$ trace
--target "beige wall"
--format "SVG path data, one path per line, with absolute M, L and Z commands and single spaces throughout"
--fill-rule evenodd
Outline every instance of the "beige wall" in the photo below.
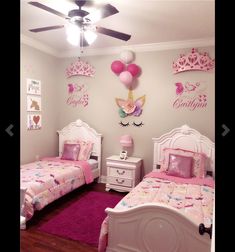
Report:
M 115 102 L 115 97 L 123 98 L 127 98 L 128 91 L 115 74 L 111 71 L 110 66 L 113 61 L 118 59 L 119 55 L 111 55 L 87 57 L 82 60 L 87 61 L 95 67 L 96 72 L 94 77 L 72 77 L 68 79 L 65 78 L 65 69 L 74 59 L 67 59 L 61 60 L 58 68 L 60 76 L 58 83 L 60 96 L 59 128 L 63 127 L 70 122 L 80 118 L 85 121 L 93 127 L 99 132 L 103 134 L 102 158 L 103 164 L 103 169 L 102 174 L 106 176 L 105 158 L 113 154 L 119 154 L 120 149 L 119 138 L 122 134 L 131 134 L 134 140 L 134 144 L 133 155 L 143 158 L 144 162 L 143 173 L 146 173 L 152 170 L 153 148 L 152 137 L 157 137 L 173 128 L 186 124 L 198 130 L 202 133 L 206 135 L 214 141 L 215 124 L 214 123 L 215 117 L 214 112 L 215 108 L 214 101 L 214 71 L 208 72 L 193 71 L 180 73 L 175 75 L 172 72 L 172 61 L 178 58 L 181 53 L 188 53 L 190 49 L 180 50 L 159 51 L 136 53 L 134 63 L 140 66 L 142 70 L 142 74 L 138 79 L 138 86 L 133 91 L 135 99 L 146 94 L 146 101 L 144 106 L 142 115 L 139 117 L 127 117 L 123 119 L 124 122 L 143 121 L 144 126 L 138 128 L 133 126 L 125 127 L 121 127 L 119 123 L 121 119 L 118 114 L 118 108 Z M 175 91 L 175 83 L 180 81 L 183 82 L 202 82 L 206 85 L 208 97 L 208 104 L 206 108 L 190 111 L 186 109 L 174 109 L 172 105 L 176 96 Z M 84 84 L 88 85 L 89 104 L 86 108 L 81 106 L 76 108 L 66 105 L 66 101 L 68 97 L 67 90 L 67 84 L 70 82 Z M 207 51 L 212 58 L 214 58 L 214 47 L 200 48 L 199 51 Z
M 58 122 L 58 92 L 56 79 L 58 62 L 56 58 L 25 45 L 21 45 L 21 94 L 20 101 L 21 99 L 20 130 L 20 147 L 21 163 L 23 164 L 29 162 L 34 161 L 37 155 L 40 157 L 45 156 L 53 156 L 57 154 L 57 149 L 58 141 L 56 131 L 58 128 L 57 124 Z M 41 96 L 42 106 L 42 130 L 27 130 L 26 94 L 26 78 L 41 80 L 42 92 Z
M 47 139 L 48 146 L 46 154 L 53 153 L 58 146 L 54 146 L 57 142 L 55 131 L 62 128 L 70 122 L 79 118 L 85 121 L 103 135 L 102 156 L 102 174 L 106 176 L 105 159 L 108 155 L 118 154 L 121 148 L 119 144 L 119 137 L 124 134 L 131 134 L 134 141 L 134 148 L 131 155 L 140 157 L 144 159 L 143 175 L 152 170 L 153 148 L 152 137 L 157 137 L 173 128 L 186 124 L 196 129 L 210 138 L 214 141 L 215 127 L 215 117 L 214 113 L 215 109 L 215 100 L 214 71 L 208 72 L 193 71 L 180 73 L 175 76 L 172 72 L 172 61 L 178 58 L 181 53 L 188 53 L 190 49 L 180 49 L 174 50 L 147 52 L 139 52 L 135 54 L 135 59 L 134 63 L 140 66 L 142 70 L 142 74 L 138 78 L 138 85 L 133 92 L 135 99 L 146 94 L 146 101 L 144 106 L 142 115 L 139 117 L 125 117 L 123 121 L 138 122 L 142 121 L 145 124 L 141 127 L 128 126 L 130 127 L 121 127 L 119 123 L 121 119 L 118 114 L 118 107 L 115 102 L 116 97 L 123 98 L 127 98 L 128 91 L 115 74 L 111 71 L 110 66 L 113 61 L 118 59 L 119 54 L 111 55 L 85 57 L 81 59 L 87 61 L 95 67 L 96 72 L 94 77 L 89 77 L 77 76 L 66 79 L 65 74 L 65 68 L 76 58 L 59 59 L 56 66 L 56 80 L 54 74 L 50 73 L 50 77 L 51 92 L 47 94 L 50 99 L 44 101 L 49 103 L 43 107 L 43 111 L 57 109 L 58 117 L 50 118 L 50 127 L 53 137 L 49 138 L 44 136 L 47 132 L 44 128 L 39 134 Z M 175 82 L 181 82 L 185 83 L 186 81 L 193 82 L 201 82 L 205 83 L 208 96 L 208 104 L 206 108 L 190 111 L 186 109 L 174 109 L 172 105 L 175 98 Z M 69 82 L 86 85 L 88 89 L 89 103 L 86 107 L 81 106 L 75 107 L 69 106 L 65 103 L 68 97 L 67 86 Z M 212 58 L 214 58 L 214 47 L 208 47 L 206 48 L 198 48 L 200 52 L 207 51 Z M 24 140 L 22 147 L 25 153 L 28 148 L 28 141 Z M 39 66 L 42 63 L 45 68 L 45 62 L 38 62 Z M 42 79 L 43 78 L 39 75 L 34 78 Z M 53 91 L 55 84 L 58 89 Z M 55 106 L 57 100 L 58 107 Z M 37 141 L 41 141 L 39 136 Z M 47 62 L 50 57 L 48 55 Z M 58 99 L 54 98 L 58 95 Z M 23 122 L 26 120 L 22 118 Z

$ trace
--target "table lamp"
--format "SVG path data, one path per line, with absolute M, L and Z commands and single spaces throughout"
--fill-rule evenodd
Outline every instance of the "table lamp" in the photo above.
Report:
M 122 147 L 122 151 L 120 153 L 120 159 L 125 159 L 129 158 L 127 156 L 127 149 L 131 148 L 133 145 L 133 140 L 131 136 L 129 135 L 124 135 L 120 137 L 120 144 Z

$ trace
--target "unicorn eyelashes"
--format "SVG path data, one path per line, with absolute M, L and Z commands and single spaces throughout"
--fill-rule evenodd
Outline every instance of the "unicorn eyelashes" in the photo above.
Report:
M 129 122 L 125 123 L 123 123 L 122 120 L 119 124 L 123 127 L 127 127 L 131 125 L 130 124 Z
M 136 127 L 141 127 L 145 124 L 141 121 L 140 123 L 133 122 L 132 125 Z
M 136 127 L 141 127 L 145 124 L 141 121 L 140 123 L 132 122 L 132 125 Z M 129 122 L 125 123 L 121 121 L 119 123 L 122 127 L 126 127 L 130 126 L 130 123 Z

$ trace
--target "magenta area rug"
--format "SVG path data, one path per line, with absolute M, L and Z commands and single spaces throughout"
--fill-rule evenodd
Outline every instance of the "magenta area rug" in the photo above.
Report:
M 91 191 L 86 194 L 66 208 L 62 212 L 55 216 L 47 222 L 41 225 L 38 230 L 65 238 L 75 240 L 86 243 L 92 246 L 98 247 L 98 242 L 100 230 L 102 222 L 106 216 L 105 208 L 110 207 L 112 208 L 124 197 L 122 196 L 107 193 L 97 192 Z

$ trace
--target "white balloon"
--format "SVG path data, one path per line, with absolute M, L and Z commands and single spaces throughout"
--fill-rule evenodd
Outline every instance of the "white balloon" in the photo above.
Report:
M 122 52 L 121 51 L 120 58 L 123 62 L 127 64 L 131 62 L 132 60 L 133 62 L 134 57 L 134 53 L 131 51 L 127 50 Z

